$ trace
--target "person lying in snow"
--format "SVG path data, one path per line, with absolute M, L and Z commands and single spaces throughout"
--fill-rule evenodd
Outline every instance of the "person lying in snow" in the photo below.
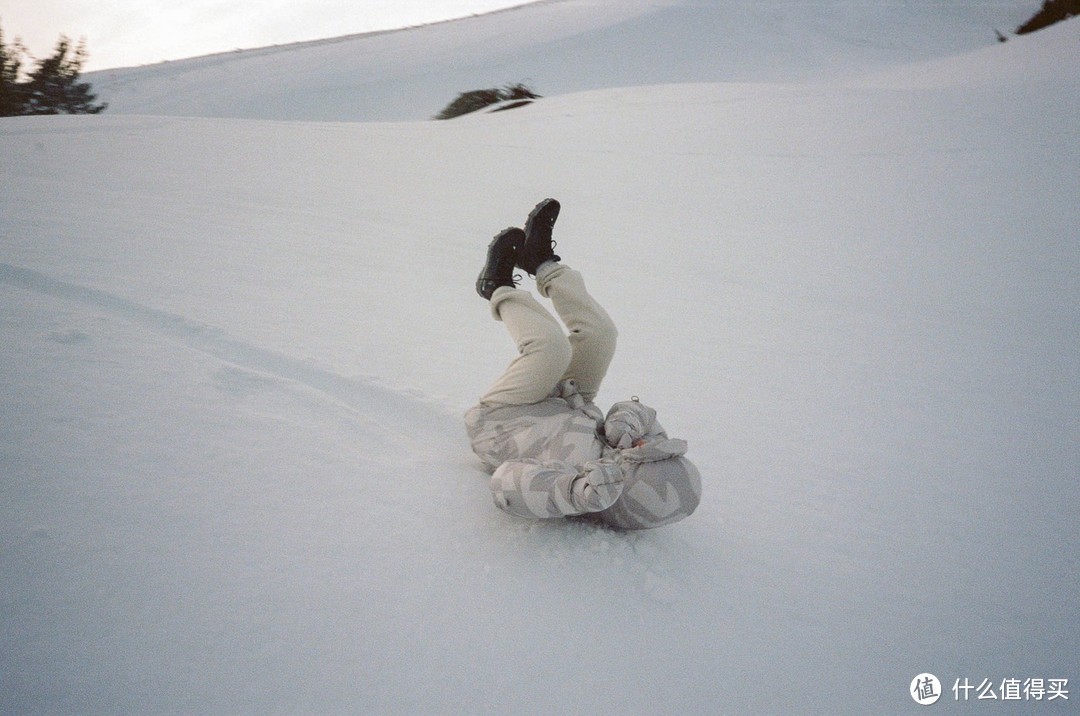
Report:
M 580 273 L 565 265 L 553 251 L 552 230 L 560 210 L 559 201 L 546 198 L 529 214 L 524 230 L 514 227 L 503 230 L 489 243 L 486 261 L 476 282 L 476 292 L 489 301 L 492 316 L 505 324 L 520 353 L 495 383 L 465 415 L 466 430 L 473 450 L 492 474 L 491 487 L 495 504 L 510 514 L 531 518 L 553 518 L 594 513 L 602 522 L 624 529 L 645 529 L 673 523 L 691 514 L 700 502 L 701 484 L 699 470 L 685 457 L 686 441 L 668 438 L 652 409 L 635 399 L 616 403 L 605 416 L 593 402 L 615 352 L 617 331 L 609 315 L 588 293 Z M 516 288 L 515 267 L 535 277 L 539 295 L 549 298 L 570 334 L 565 336 L 561 324 L 529 292 Z

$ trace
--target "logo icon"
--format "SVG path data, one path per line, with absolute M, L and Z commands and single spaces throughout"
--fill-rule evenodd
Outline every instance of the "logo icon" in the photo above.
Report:
M 911 682 L 910 691 L 911 695 L 915 702 L 921 705 L 930 705 L 936 702 L 941 696 L 941 684 L 938 678 L 932 674 L 928 673 L 922 673 L 915 677 Z

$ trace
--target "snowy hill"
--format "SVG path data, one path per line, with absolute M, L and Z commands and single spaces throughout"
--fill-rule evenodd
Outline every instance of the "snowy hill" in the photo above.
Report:
M 927 53 L 938 81 L 925 81 L 927 65 L 863 63 L 831 81 L 625 85 L 547 98 L 523 109 L 444 122 L 332 123 L 131 115 L 0 120 L 0 713 L 602 713 L 849 714 L 918 712 L 909 683 L 923 671 L 941 678 L 940 713 L 998 711 L 961 687 L 1026 688 L 1010 713 L 1075 713 L 1080 612 L 1079 282 L 1080 80 L 1073 62 L 1080 39 L 1080 20 L 951 58 Z M 472 289 L 488 238 L 548 195 L 562 199 L 558 252 L 585 275 L 620 327 L 620 347 L 598 404 L 639 394 L 673 434 L 686 438 L 705 479 L 702 505 L 687 521 L 651 532 L 621 533 L 582 523 L 517 521 L 492 506 L 485 474 L 466 444 L 460 416 L 512 357 L 512 345 Z M 1067 688 L 1069 698 L 1033 700 L 1035 678 Z
M 913 0 L 885 3 L 858 3 L 841 0 L 795 3 L 785 0 L 548 0 L 476 17 L 405 30 L 342 37 L 324 41 L 242 51 L 140 67 L 91 73 L 87 76 L 112 113 L 303 120 L 390 121 L 430 119 L 460 92 L 524 81 L 545 96 L 595 89 L 648 84 L 702 82 L 772 82 L 843 76 L 858 68 L 881 67 L 952 55 L 995 44 L 995 27 L 1007 32 L 1029 17 L 1038 5 L 1030 0 L 966 3 L 949 0 Z

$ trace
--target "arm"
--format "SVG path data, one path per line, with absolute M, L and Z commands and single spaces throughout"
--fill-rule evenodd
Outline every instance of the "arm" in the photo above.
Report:
M 554 518 L 599 511 L 611 506 L 622 493 L 623 472 L 613 461 L 604 460 L 587 463 L 580 471 L 565 461 L 545 461 L 529 458 L 508 461 L 499 466 L 493 474 L 490 483 L 494 502 L 500 509 L 520 517 L 533 518 Z
M 605 440 L 612 448 L 623 449 L 635 447 L 658 440 L 666 439 L 666 433 L 657 421 L 655 410 L 636 400 L 616 402 L 608 412 L 604 425 Z

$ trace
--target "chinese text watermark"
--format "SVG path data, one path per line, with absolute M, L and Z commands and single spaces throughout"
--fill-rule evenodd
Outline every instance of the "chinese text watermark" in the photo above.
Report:
M 1042 701 L 1069 700 L 1069 678 L 1027 677 L 1023 678 L 1009 677 L 996 680 L 990 678 L 972 679 L 965 677 L 954 679 L 951 689 L 954 701 Z M 934 704 L 943 694 L 942 684 L 937 677 L 929 673 L 921 673 L 911 681 L 909 693 L 916 702 L 922 705 Z

